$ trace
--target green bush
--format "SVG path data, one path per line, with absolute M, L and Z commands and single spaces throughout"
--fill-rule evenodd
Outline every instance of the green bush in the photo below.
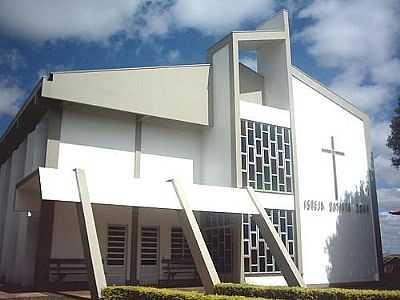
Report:
M 102 292 L 102 299 L 105 300 L 198 300 L 255 300 L 255 298 L 247 298 L 242 296 L 210 295 L 206 295 L 198 292 L 188 291 L 183 291 L 171 289 L 161 289 L 148 287 L 132 286 L 117 286 L 113 287 L 109 287 L 105 288 Z
M 333 288 L 310 288 L 288 287 L 256 286 L 252 285 L 223 283 L 216 286 L 216 293 L 220 295 L 232 295 L 250 297 L 256 297 L 278 299 L 301 300 L 317 300 L 321 299 L 326 300 L 390 300 L 400 299 L 400 291 L 378 290 L 355 289 Z

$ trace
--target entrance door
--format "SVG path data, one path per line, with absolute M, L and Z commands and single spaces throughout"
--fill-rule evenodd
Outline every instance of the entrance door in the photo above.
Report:
M 125 284 L 126 282 L 127 264 L 126 260 L 127 254 L 127 225 L 108 225 L 107 246 L 106 272 L 107 282 L 111 284 Z
M 140 264 L 141 268 L 140 275 L 140 282 L 143 284 L 157 284 L 160 276 L 159 255 L 159 227 L 142 227 L 141 230 L 140 253 Z

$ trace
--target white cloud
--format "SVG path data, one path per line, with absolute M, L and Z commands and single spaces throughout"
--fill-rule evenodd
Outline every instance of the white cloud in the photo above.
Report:
M 341 73 L 334 78 L 330 86 L 334 90 L 338 93 L 352 102 L 357 106 L 371 113 L 375 113 L 381 109 L 385 105 L 389 104 L 391 100 L 395 98 L 395 87 L 381 82 L 376 82 L 369 84 L 362 84 L 370 71 L 366 69 L 363 65 L 362 67 L 348 67 Z
M 381 233 L 384 253 L 400 253 L 400 235 L 398 234 L 400 230 L 400 217 L 388 214 L 389 211 L 400 208 L 400 180 L 400 171 L 393 167 L 391 163 L 391 153 L 390 149 L 386 147 L 386 138 L 390 131 L 389 122 L 385 121 L 374 124 L 371 131 L 374 152 L 379 154 L 375 158 L 375 164 L 376 178 L 387 186 L 391 186 L 393 187 L 377 189 L 380 214 Z
M 5 80 L 0 80 L 0 116 L 4 114 L 13 115 L 17 112 L 19 106 L 18 102 L 24 94 L 24 91 L 19 87 L 15 84 L 9 82 Z
M 374 154 L 374 158 L 376 177 L 380 185 L 387 186 L 396 187 L 400 187 L 400 170 L 393 167 L 391 161 L 392 151 L 386 146 L 387 138 L 390 132 L 390 121 L 382 121 L 380 122 L 374 122 L 371 127 L 371 133 L 372 147 Z
M 179 50 L 175 49 L 171 49 L 173 50 L 169 50 L 166 55 L 167 59 L 167 61 L 169 64 L 173 64 L 178 62 L 181 56 Z
M 350 2 L 343 0 L 334 0 L 322 1 L 316 0 L 299 12 L 300 18 L 308 18 L 310 22 L 296 37 L 304 41 L 310 54 L 322 65 L 337 70 L 337 75 L 332 79 L 331 88 L 371 114 L 373 121 L 371 135 L 375 157 L 376 179 L 384 186 L 400 186 L 400 172 L 391 166 L 391 151 L 386 146 L 386 140 L 390 130 L 388 121 L 380 120 L 378 117 L 396 96 L 396 90 L 400 85 L 400 61 L 398 57 L 400 24 L 399 20 L 400 2 L 395 0 L 377 1 L 354 0 Z
M 383 64 L 376 66 L 372 69 L 372 76 L 375 82 L 380 82 L 390 84 L 397 84 L 397 86 L 400 82 L 400 60 L 399 58 L 395 58 L 390 61 L 388 61 Z
M 390 122 L 388 121 L 383 121 L 381 122 L 376 122 L 372 124 L 371 128 L 371 132 L 372 144 L 373 152 L 386 157 L 390 157 L 391 155 L 391 150 L 386 146 L 387 140 L 387 138 L 390 133 Z
M 112 1 L 104 0 L 88 0 L 84 1 L 78 0 L 61 1 L 45 0 L 34 1 L 26 0 L 15 0 L 13 1 L 0 1 L 0 27 L 3 32 L 11 35 L 39 41 L 74 38 L 85 40 L 96 41 L 105 40 L 115 33 L 128 28 L 132 24 L 133 14 L 138 7 L 140 1 L 130 0 L 116 0 Z
M 245 57 L 240 59 L 240 62 L 247 66 L 253 70 L 257 71 L 257 61 L 255 57 Z
M 259 21 L 264 19 L 273 13 L 274 4 L 274 0 L 242 0 L 238 1 L 222 0 L 217 1 L 213 0 L 205 0 L 201 1 L 195 0 L 178 0 L 171 10 L 174 17 L 174 21 L 178 28 L 193 28 L 209 34 L 222 33 L 236 29 L 244 22 L 248 20 Z
M 391 186 L 393 187 L 400 186 L 400 171 L 395 168 L 392 166 L 390 157 L 387 157 L 383 155 L 377 155 L 374 160 L 376 175 L 376 179 L 380 182 L 386 186 Z
M 143 0 L 141 6 L 136 15 L 135 23 L 140 24 L 138 30 L 134 30 L 130 32 L 130 36 L 133 37 L 137 36 L 143 39 L 147 39 L 154 36 L 164 36 L 170 32 L 172 23 L 172 17 L 170 12 L 171 6 L 170 1 L 155 0 L 143 3 Z
M 142 28 L 134 33 L 144 38 L 152 36 L 163 36 L 174 30 L 179 30 L 194 29 L 206 35 L 211 35 L 222 34 L 240 28 L 241 25 L 247 21 L 257 22 L 264 20 L 273 14 L 275 6 L 275 0 L 239 0 L 235 1 L 223 0 L 216 1 L 212 0 L 205 0 L 201 1 L 195 0 L 178 0 L 173 2 L 168 1 L 155 0 L 147 3 L 141 7 L 145 7 L 137 16 Z
M 142 0 L 88 0 L 84 1 L 78 0 L 63 1 L 43 0 L 32 1 L 26 0 L 15 0 L 13 1 L 0 1 L 0 29 L 3 33 L 40 42 L 63 39 L 78 39 L 84 41 L 108 41 L 115 33 L 122 33 L 131 38 L 144 38 L 152 36 L 164 36 L 173 29 L 180 30 L 190 28 L 198 30 L 206 34 L 215 34 L 235 29 L 248 20 L 256 21 L 266 17 L 273 12 L 273 0 L 248 0 L 232 1 L 224 0 L 216 1 L 208 0 L 204 1 L 190 0 L 165 1 L 157 0 L 150 1 Z
M 390 121 L 382 121 L 380 122 L 374 122 L 371 127 L 371 131 L 372 149 L 374 153 L 374 158 L 376 178 L 381 186 L 400 187 L 400 170 L 393 167 L 391 161 L 392 151 L 386 146 L 387 138 L 390 132 Z M 385 197 L 388 194 L 384 194 Z
M 20 53 L 18 49 L 14 48 L 10 49 L 0 49 L 0 66 L 2 65 L 7 67 L 12 70 L 10 71 L 15 71 L 20 68 L 24 66 L 25 66 L 25 61 Z
M 385 62 L 393 56 L 396 52 L 396 46 L 397 32 L 400 27 L 398 20 L 398 12 L 399 6 L 397 0 L 375 1 L 355 0 L 350 2 L 343 0 L 335 0 L 321 1 L 317 0 L 300 12 L 299 16 L 313 19 L 314 23 L 306 28 L 301 34 L 310 45 L 310 52 L 318 58 L 322 64 L 330 66 L 345 66 L 350 63 L 360 62 L 365 65 L 376 65 L 380 63 Z
M 373 120 L 371 133 L 375 162 L 376 179 L 381 186 L 392 187 L 378 190 L 378 196 L 381 213 L 380 217 L 384 253 L 400 253 L 400 218 L 386 213 L 391 209 L 400 208 L 400 171 L 391 166 L 391 151 L 386 146 L 386 140 L 390 131 L 389 122 L 381 119 L 384 111 L 397 96 L 396 91 L 400 86 L 399 34 L 400 30 L 400 2 L 396 0 L 375 1 L 357 0 L 350 1 L 342 0 L 315 0 L 299 12 L 300 18 L 307 18 L 310 22 L 295 38 L 304 42 L 308 51 L 317 61 L 322 66 L 334 69 L 337 73 L 331 84 L 331 88 L 371 114 Z
M 338 0 L 320 1 L 316 0 L 299 12 L 299 17 L 308 18 L 313 21 L 296 36 L 307 45 L 309 53 L 315 57 L 320 64 L 326 67 L 334 68 L 339 71 L 339 75 L 334 79 L 331 87 L 339 93 L 347 97 L 357 105 L 370 112 L 375 112 L 395 96 L 395 89 L 400 85 L 399 78 L 400 65 L 398 57 L 400 24 L 399 20 L 400 2 L 396 0 L 374 1 L 356 0 L 352 1 Z
M 388 212 L 392 210 L 399 209 L 400 209 L 400 189 L 398 188 L 384 188 L 378 190 L 379 208 L 380 212 Z M 400 216 L 399 218 L 399 223 L 400 221 Z

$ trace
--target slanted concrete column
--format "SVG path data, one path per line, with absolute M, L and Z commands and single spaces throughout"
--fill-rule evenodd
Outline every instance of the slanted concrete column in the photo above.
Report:
M 258 215 L 253 215 L 254 220 L 258 226 L 261 233 L 268 245 L 270 249 L 272 254 L 277 261 L 279 267 L 289 287 L 290 286 L 297 286 L 304 287 L 305 285 L 302 277 L 300 273 L 288 252 L 279 235 L 275 229 L 264 208 L 257 199 L 254 190 L 248 186 L 247 190 L 250 197 L 256 208 L 259 213 Z
M 207 293 L 214 293 L 214 288 L 216 284 L 220 283 L 220 280 L 210 255 L 196 219 L 181 185 L 176 179 L 171 180 L 171 181 L 176 193 L 182 208 L 180 214 L 182 222 L 182 228 L 193 258 L 196 268 L 206 292 Z
M 101 290 L 107 286 L 102 260 L 98 239 L 94 218 L 92 207 L 90 201 L 86 178 L 83 169 L 75 169 L 77 185 L 81 202 L 76 205 L 77 209 L 84 254 L 86 261 L 88 276 L 89 286 L 91 294 L 91 299 L 101 299 Z

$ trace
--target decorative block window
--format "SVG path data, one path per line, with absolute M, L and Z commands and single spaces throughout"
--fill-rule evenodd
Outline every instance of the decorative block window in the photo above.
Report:
M 261 234 L 258 227 L 254 221 L 251 215 L 244 214 L 242 217 L 244 258 L 244 273 L 267 273 L 278 272 L 280 271 L 275 259 L 272 255 L 268 246 Z M 276 230 L 279 234 L 291 257 L 295 262 L 295 249 L 294 226 L 294 211 L 288 210 L 266 209 L 268 215 L 273 223 Z
M 283 127 L 242 119 L 241 122 L 241 169 L 243 186 L 250 186 L 259 191 L 269 191 L 287 193 L 292 193 L 292 171 L 290 129 Z

